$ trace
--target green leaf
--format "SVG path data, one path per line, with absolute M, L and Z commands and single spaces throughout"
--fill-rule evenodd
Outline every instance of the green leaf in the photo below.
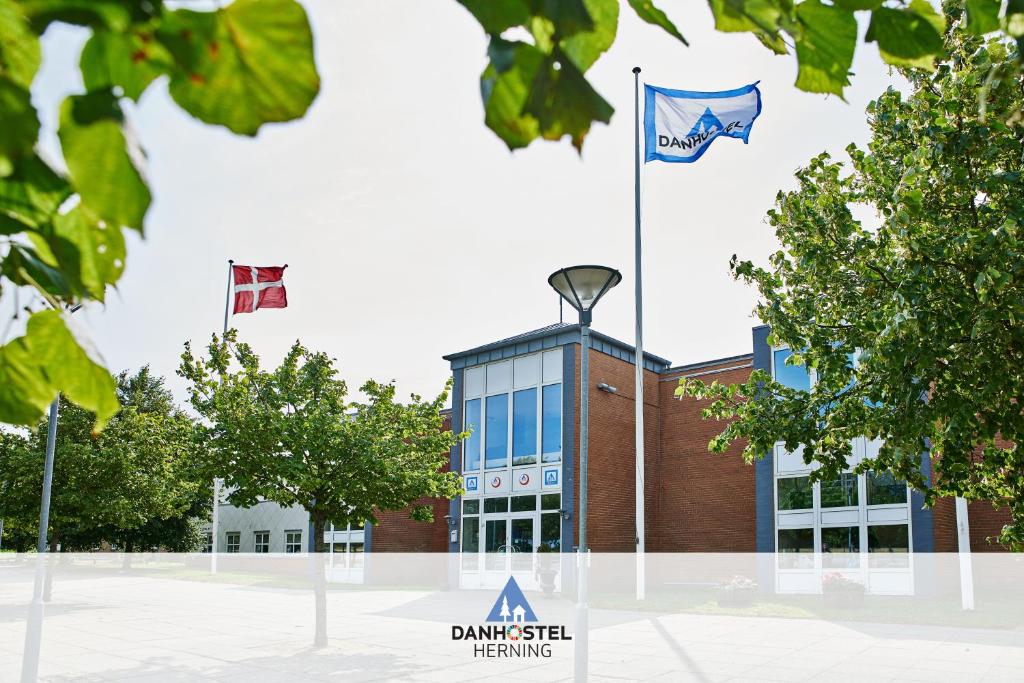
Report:
M 613 43 L 616 35 L 619 10 L 619 0 L 585 0 L 586 7 L 593 21 L 592 30 L 578 32 L 560 41 L 561 50 L 576 66 L 580 71 L 585 72 Z
M 172 70 L 172 59 L 165 47 L 154 40 L 151 31 L 140 29 L 127 33 L 115 33 L 97 28 L 81 52 L 80 67 L 86 89 L 90 91 L 120 87 L 126 97 L 136 101 L 155 78 Z
M 41 233 L 36 233 L 29 235 L 41 257 L 47 261 L 93 299 L 100 301 L 105 300 L 106 286 L 117 282 L 123 272 L 126 253 L 124 237 L 121 229 L 104 224 L 93 216 L 86 205 L 79 205 L 66 214 L 55 216 L 52 227 Z
M 30 425 L 36 422 L 44 413 L 49 404 L 55 397 L 56 392 L 52 391 L 52 386 L 34 357 L 25 337 L 19 337 L 0 348 L 0 422 L 21 425 Z
M 59 312 L 50 310 L 36 313 L 29 320 L 25 338 L 28 342 L 35 358 L 49 380 L 54 394 L 58 391 L 66 395 L 71 401 L 96 414 L 94 429 L 99 431 L 118 410 L 115 380 L 103 365 L 103 361 L 90 342 L 77 332 L 70 320 L 66 320 Z
M 80 293 L 61 270 L 57 268 L 55 260 L 47 247 L 43 247 L 45 253 L 40 253 L 38 249 L 34 249 L 18 244 L 12 244 L 8 253 L 0 265 L 0 273 L 17 285 L 35 287 L 57 299 L 70 300 Z
M 18 158 L 31 153 L 39 131 L 39 122 L 34 108 L 31 103 L 30 93 L 26 88 L 0 75 L 0 178 L 12 174 Z
M 65 159 L 75 187 L 84 202 L 102 218 L 119 226 L 127 226 L 141 230 L 145 214 L 150 204 L 150 193 L 133 158 L 141 157 L 141 153 L 129 154 L 126 137 L 122 128 L 123 115 L 116 98 L 109 89 L 66 98 L 61 108 L 59 134 Z
M 523 113 L 531 85 L 545 56 L 539 49 L 526 43 L 505 41 L 499 38 L 492 38 L 488 50 L 491 62 L 481 76 L 481 90 L 485 113 L 485 124 L 490 128 L 512 149 L 525 147 L 540 134 L 537 119 Z
M 842 97 L 844 87 L 849 84 L 849 72 L 857 42 L 857 23 L 852 12 L 823 4 L 816 0 L 806 0 L 796 7 L 797 17 L 802 27 L 802 31 L 796 43 L 796 51 L 799 66 L 796 87 L 807 92 L 832 93 Z
M 526 0 L 505 0 L 499 3 L 492 0 L 458 0 L 477 20 L 488 34 L 496 36 L 511 27 L 524 25 L 531 19 L 531 10 Z
M 571 138 L 573 146 L 581 150 L 584 139 L 594 121 L 608 123 L 614 110 L 593 88 L 581 72 L 569 60 L 559 61 L 551 56 L 541 64 L 534 79 L 524 111 L 538 121 L 541 136 L 548 140 L 557 140 L 567 135 Z
M 39 229 L 55 215 L 59 207 L 72 193 L 71 186 L 36 155 L 21 160 L 15 168 L 13 174 L 5 178 L 0 178 L 0 234 L 13 234 L 28 229 Z
M 894 9 L 881 7 L 873 11 L 870 25 L 864 40 L 868 42 L 877 42 L 883 59 L 891 65 L 934 69 L 935 58 L 943 49 L 942 33 L 944 29 L 944 18 L 936 12 L 926 0 L 913 0 L 907 9 Z
M 40 64 L 41 58 L 41 51 L 38 37 L 31 29 L 19 6 L 11 0 L 0 0 L 0 76 L 8 78 L 12 82 L 28 89 Z
M 1001 4 L 1000 0 L 965 0 L 967 18 L 966 29 L 975 35 L 979 35 L 1000 30 L 999 13 Z
M 181 107 L 202 121 L 223 126 L 238 134 L 255 135 L 263 123 L 287 121 L 302 117 L 319 91 L 319 78 L 314 61 L 312 36 L 305 11 L 295 0 L 237 0 L 226 7 L 213 12 L 181 10 L 166 13 L 157 36 L 174 57 L 179 66 L 171 76 L 170 95 Z
M 720 31 L 727 32 L 763 32 L 771 36 L 778 35 L 779 21 L 783 16 L 783 9 L 776 0 L 708 0 L 715 18 L 715 28 Z M 792 11 L 792 5 L 787 3 L 787 10 Z
M 835 0 L 834 5 L 843 9 L 851 11 L 874 10 L 882 5 L 882 0 Z
M 139 0 L 21 0 L 25 15 L 29 18 L 37 31 L 41 34 L 49 24 L 56 21 L 91 27 L 103 27 L 119 32 L 127 30 L 133 20 L 139 20 L 151 14 L 152 8 L 156 3 Z
M 640 18 L 646 22 L 660 27 L 687 46 L 690 45 L 663 11 L 656 7 L 651 0 L 629 0 L 629 4 Z
M 26 334 L 0 348 L 0 422 L 14 424 L 31 425 L 41 417 L 58 392 L 65 394 L 71 401 L 96 414 L 94 428 L 99 431 L 118 410 L 115 382 L 90 345 L 80 339 L 58 311 L 49 310 L 33 314 L 28 322 Z

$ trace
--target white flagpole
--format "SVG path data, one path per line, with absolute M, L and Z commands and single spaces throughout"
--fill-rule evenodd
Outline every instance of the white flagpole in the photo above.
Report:
M 645 599 L 645 541 L 644 442 L 644 423 L 643 416 L 644 392 L 643 387 L 644 361 L 642 337 L 642 291 L 640 149 L 639 104 L 639 79 L 640 67 L 634 67 L 634 106 L 635 110 L 634 131 L 635 150 L 634 159 L 635 181 L 635 345 L 636 356 L 635 421 L 636 426 L 635 437 L 636 468 L 635 477 L 636 563 L 636 596 L 639 601 Z
M 217 556 L 219 521 L 219 504 L 221 483 L 219 479 L 215 477 L 213 481 L 213 500 L 211 530 L 211 573 L 217 573 Z M 227 335 L 232 287 L 233 260 L 229 259 L 223 329 L 223 334 Z

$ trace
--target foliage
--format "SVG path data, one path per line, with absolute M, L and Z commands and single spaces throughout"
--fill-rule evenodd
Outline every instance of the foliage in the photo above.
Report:
M 24 425 L 35 424 L 58 392 L 94 414 L 97 430 L 117 411 L 114 383 L 95 350 L 76 333 L 67 318 L 45 308 L 59 310 L 90 301 L 104 301 L 107 287 L 117 283 L 125 266 L 125 229 L 142 232 L 151 197 L 143 172 L 144 155 L 127 128 L 126 110 L 156 79 L 166 76 L 173 101 L 194 117 L 244 135 L 255 135 L 263 123 L 301 118 L 318 92 L 319 78 L 314 64 L 311 32 L 303 8 L 293 0 L 239 0 L 209 13 L 170 8 L 158 0 L 0 0 L 0 292 L 30 287 L 36 298 L 29 302 L 30 316 L 25 334 L 0 346 L 0 422 Z M 46 162 L 36 151 L 40 126 L 29 92 L 41 61 L 40 36 L 55 21 L 89 28 L 91 35 L 80 56 L 79 71 L 87 92 L 70 96 L 60 105 L 58 133 L 64 164 Z
M 722 452 L 732 442 L 744 438 L 747 458 L 761 457 L 782 441 L 790 451 L 804 444 L 804 461 L 819 463 L 814 479 L 833 478 L 845 468 L 853 436 L 885 440 L 877 457 L 857 464 L 856 471 L 890 471 L 924 493 L 928 505 L 941 496 L 959 496 L 1009 507 L 1013 521 L 1004 528 L 1000 540 L 1017 548 L 1024 546 L 1024 425 L 1020 402 L 1024 392 L 1024 252 L 1023 126 L 1019 113 L 1024 102 L 1024 82 L 1019 71 L 993 71 L 993 65 L 1019 60 L 1017 44 L 998 38 L 981 39 L 956 28 L 945 39 L 949 56 L 935 72 L 905 71 L 914 91 L 905 99 L 891 88 L 867 108 L 872 137 L 866 150 L 850 145 L 848 166 L 821 155 L 797 173 L 798 190 L 780 193 L 769 219 L 783 248 L 763 267 L 732 257 L 733 275 L 757 286 L 762 298 L 756 313 L 771 326 L 770 343 L 798 350 L 787 362 L 812 368 L 818 380 L 809 392 L 781 386 L 760 370 L 739 386 L 685 382 L 677 392 L 709 400 L 704 416 L 733 420 L 709 447 Z M 851 206 L 874 207 L 878 226 L 855 219 Z M 921 470 L 921 454 L 930 450 L 934 462 L 931 480 Z
M 54 461 L 49 538 L 53 547 L 59 542 L 63 550 L 91 550 L 105 541 L 127 550 L 162 548 L 179 551 L 195 549 L 198 538 L 193 518 L 207 514 L 210 504 L 210 482 L 200 478 L 198 466 L 203 446 L 193 420 L 175 408 L 161 378 L 152 375 L 147 367 L 132 375 L 123 372 L 117 379 L 117 394 L 123 408 L 98 436 L 92 433 L 95 416 L 65 399 L 61 401 Z M 5 530 L 33 539 L 38 520 L 48 422 L 44 419 L 28 435 L 0 431 L 0 518 L 5 519 Z
M 317 551 L 322 550 L 325 525 L 331 522 L 340 526 L 367 520 L 375 524 L 377 510 L 399 510 L 411 506 L 410 517 L 424 522 L 433 519 L 431 507 L 413 504 L 422 497 L 451 498 L 461 493 L 458 474 L 443 471 L 451 447 L 465 436 L 447 431 L 440 413 L 448 396 L 448 389 L 430 402 L 413 395 L 409 404 L 395 402 L 395 385 L 367 381 L 360 389 L 369 399 L 364 403 L 348 402 L 346 383 L 338 378 L 333 359 L 322 353 L 308 351 L 297 340 L 276 370 L 261 370 L 258 358 L 246 343 L 235 344 L 236 334 L 233 329 L 221 340 L 214 335 L 205 358 L 196 358 L 187 343 L 178 374 L 189 381 L 191 404 L 210 424 L 206 434 L 211 448 L 207 474 L 224 478 L 230 503 L 244 508 L 266 499 L 285 506 L 300 505 L 311 514 Z
M 614 110 L 587 81 L 585 73 L 615 41 L 619 14 L 619 0 L 457 0 L 475 17 L 489 37 L 488 64 L 480 79 L 486 124 L 512 149 L 524 147 L 538 137 L 550 140 L 568 135 L 578 150 L 594 121 L 608 123 Z M 1024 45 L 1024 0 L 1010 0 L 1002 11 L 1000 0 L 966 0 L 966 15 L 959 0 L 951 1 L 947 12 L 941 15 L 928 0 L 834 0 L 827 4 L 817 0 L 708 0 L 718 31 L 750 33 L 775 54 L 794 52 L 797 60 L 796 88 L 809 92 L 843 95 L 857 46 L 857 16 L 863 16 L 869 23 L 865 41 L 876 43 L 884 61 L 893 66 L 933 70 L 937 58 L 944 58 L 943 31 L 952 16 L 976 36 L 998 31 Z M 643 21 L 658 26 L 685 45 L 689 45 L 675 24 L 650 0 L 627 0 L 629 6 Z M 1004 67 L 1020 70 L 1019 58 Z M 509 39 L 518 33 L 524 40 Z

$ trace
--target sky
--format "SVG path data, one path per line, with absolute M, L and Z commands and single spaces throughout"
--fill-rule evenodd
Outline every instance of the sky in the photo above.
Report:
M 484 124 L 478 77 L 486 63 L 486 37 L 476 21 L 454 0 L 307 0 L 322 81 L 320 94 L 303 120 L 264 127 L 256 138 L 242 138 L 192 119 L 172 102 L 161 79 L 127 112 L 147 156 L 146 175 L 154 196 L 143 239 L 131 237 L 125 274 L 105 305 L 93 304 L 77 316 L 114 372 L 149 364 L 183 400 L 184 383 L 173 375 L 186 339 L 201 347 L 223 323 L 228 258 L 245 265 L 290 265 L 285 277 L 290 307 L 236 316 L 231 323 L 267 363 L 276 363 L 295 340 L 336 357 L 340 374 L 354 389 L 370 378 L 397 383 L 400 395 L 436 396 L 451 372 L 442 356 L 559 321 L 558 299 L 545 280 L 552 271 L 571 264 L 596 263 L 619 268 L 624 279 L 594 310 L 594 329 L 633 343 L 633 66 L 641 66 L 644 83 L 678 89 L 723 90 L 760 80 L 764 108 L 748 144 L 720 138 L 697 164 L 649 164 L 642 167 L 645 349 L 681 365 L 750 351 L 756 291 L 730 277 L 728 263 L 733 253 L 762 264 L 778 246 L 765 218 L 778 191 L 795 187 L 793 172 L 822 150 L 844 159 L 847 144 L 866 142 L 865 106 L 895 81 L 873 45 L 859 44 L 847 101 L 795 90 L 796 58 L 771 55 L 752 35 L 714 32 L 711 12 L 703 0 L 661 2 L 690 43 L 690 48 L 636 18 L 623 2 L 616 43 L 588 72 L 589 81 L 616 110 L 610 125 L 596 124 L 578 155 L 568 142 L 538 142 L 513 154 Z M 59 101 L 82 88 L 73 71 L 86 32 L 57 26 L 44 39 L 44 63 L 33 89 L 51 155 L 58 149 L 53 130 Z

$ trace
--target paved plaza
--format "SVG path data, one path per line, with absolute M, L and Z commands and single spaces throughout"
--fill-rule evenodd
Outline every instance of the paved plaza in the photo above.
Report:
M 367 680 L 454 681 L 552 681 L 572 679 L 577 640 L 551 642 L 550 657 L 474 658 L 474 642 L 452 640 L 452 624 L 482 624 L 495 599 L 496 590 L 453 591 L 331 586 L 325 592 L 327 644 L 315 648 L 315 599 L 312 589 L 232 581 L 229 576 L 180 578 L 158 572 L 56 572 L 41 626 L 30 618 L 34 574 L 29 565 L 0 567 L 0 680 L 18 681 L 34 650 L 31 629 L 39 629 L 38 679 L 48 681 L 153 681 L 176 680 L 258 681 L 358 681 Z M 801 681 L 818 679 L 932 681 L 1024 680 L 1024 633 L 1018 631 L 737 616 L 666 613 L 592 608 L 589 612 L 589 677 L 593 680 Z M 571 601 L 525 592 L 541 623 L 566 625 L 572 634 L 576 608 Z

